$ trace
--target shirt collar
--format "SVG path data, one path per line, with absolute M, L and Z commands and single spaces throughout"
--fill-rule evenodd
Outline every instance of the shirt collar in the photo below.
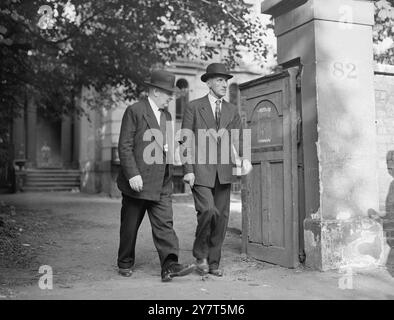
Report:
M 148 98 L 149 103 L 154 111 L 159 110 L 160 110 L 160 109 L 153 100 L 149 97 Z
M 223 101 L 223 97 L 219 99 L 215 97 L 210 93 L 208 95 L 209 100 L 212 105 L 215 105 L 216 101 L 219 100 L 220 100 L 221 104 Z

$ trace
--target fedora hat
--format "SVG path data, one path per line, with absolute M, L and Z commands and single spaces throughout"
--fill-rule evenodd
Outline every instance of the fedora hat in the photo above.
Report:
M 210 78 L 217 76 L 222 76 L 228 79 L 232 78 L 234 76 L 230 74 L 229 74 L 224 64 L 220 63 L 211 63 L 206 69 L 206 73 L 201 76 L 201 80 L 204 82 L 205 82 Z
M 179 88 L 175 86 L 175 75 L 165 70 L 154 70 L 153 72 L 152 70 L 150 81 L 144 81 L 144 84 L 148 86 L 157 88 L 173 93 L 179 92 Z

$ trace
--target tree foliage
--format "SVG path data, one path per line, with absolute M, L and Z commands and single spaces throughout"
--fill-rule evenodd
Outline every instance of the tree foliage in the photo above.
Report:
M 108 86 L 127 88 L 126 94 L 130 98 L 137 97 L 141 89 L 140 83 L 149 74 L 150 68 L 158 64 L 165 65 L 179 58 L 207 60 L 213 56 L 218 47 L 226 48 L 227 55 L 225 59 L 229 66 L 235 65 L 240 54 L 239 48 L 247 48 L 260 57 L 267 56 L 267 47 L 263 42 L 262 37 L 270 26 L 251 19 L 249 15 L 251 7 L 242 0 L 46 0 L 1 0 L 0 5 L 0 122 L 0 140 L 7 127 L 25 105 L 27 97 L 33 97 L 41 113 L 53 117 L 58 117 L 62 114 L 80 112 L 75 100 L 83 86 L 92 86 L 98 91 L 103 93 Z M 376 10 L 376 24 L 374 29 L 375 59 L 380 62 L 394 63 L 392 41 L 394 29 L 394 0 L 380 0 L 374 2 Z M 45 19 L 46 13 L 38 10 L 48 4 L 52 12 L 52 19 Z M 207 35 L 206 45 L 202 45 L 201 39 Z M 216 46 L 209 46 L 210 41 L 215 41 Z M 97 108 L 102 106 L 96 102 Z
M 393 43 L 394 35 L 394 0 L 380 0 L 374 2 L 375 8 L 375 23 L 373 37 L 374 37 L 375 53 L 375 60 L 381 63 L 394 64 L 394 41 Z
M 57 117 L 65 113 L 79 112 L 75 99 L 83 86 L 91 86 L 100 92 L 108 86 L 121 86 L 127 88 L 126 95 L 132 99 L 139 94 L 141 81 L 148 76 L 151 66 L 167 64 L 181 57 L 190 59 L 194 58 L 209 59 L 218 48 L 210 46 L 201 46 L 200 32 L 205 31 L 219 46 L 226 47 L 227 55 L 225 59 L 230 66 L 235 64 L 241 47 L 246 47 L 263 57 L 266 53 L 266 48 L 260 37 L 265 31 L 265 27 L 248 18 L 250 6 L 239 0 L 55 0 L 45 2 L 33 0 L 5 0 L 0 3 L 0 103 L 2 116 L 11 119 L 16 116 L 25 103 L 27 96 L 33 96 L 41 114 Z M 43 5 L 49 5 L 49 11 L 44 9 Z

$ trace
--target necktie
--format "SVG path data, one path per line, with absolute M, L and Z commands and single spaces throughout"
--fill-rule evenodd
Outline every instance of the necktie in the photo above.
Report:
M 219 129 L 220 123 L 220 102 L 221 102 L 220 100 L 216 100 L 215 105 L 216 103 L 215 116 L 217 129 Z
M 161 111 L 160 118 L 160 129 L 163 135 L 163 146 L 165 146 L 167 142 L 166 135 L 166 118 L 165 113 L 163 108 L 159 109 L 160 113 Z

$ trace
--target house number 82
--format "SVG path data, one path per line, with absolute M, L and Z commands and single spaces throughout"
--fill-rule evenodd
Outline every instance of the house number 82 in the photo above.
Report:
M 357 77 L 357 69 L 355 64 L 354 63 L 350 63 L 334 62 L 332 71 L 334 76 L 338 78 L 356 79 Z

